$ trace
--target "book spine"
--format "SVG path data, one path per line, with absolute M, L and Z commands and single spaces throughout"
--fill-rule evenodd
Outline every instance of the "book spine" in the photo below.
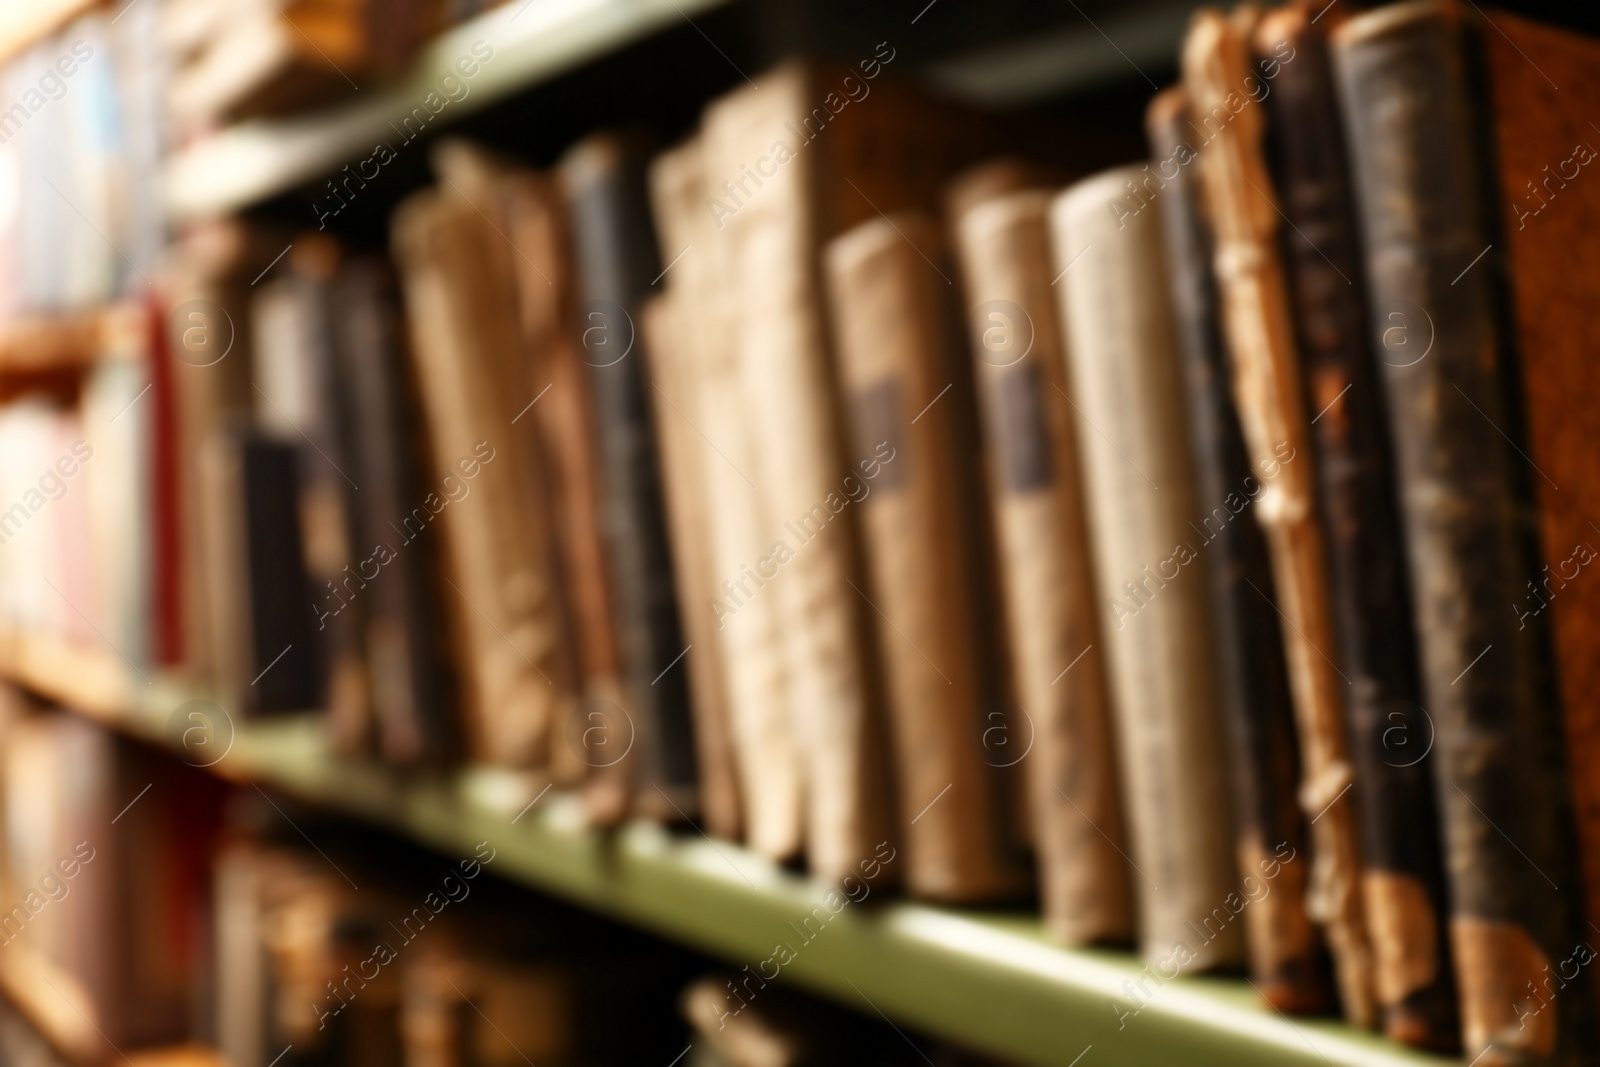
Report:
M 987 761 L 1003 765 L 1020 758 L 1026 774 L 1045 915 L 1052 934 L 1070 943 L 1123 940 L 1132 934 L 1131 875 L 1122 853 L 1128 841 L 1117 791 L 1105 649 L 1098 627 L 1077 440 L 1065 387 L 1067 375 L 1050 271 L 1046 194 L 1021 193 L 981 204 L 957 220 L 956 232 L 969 317 L 970 349 L 987 471 L 1011 684 L 1025 714 L 1007 714 L 987 725 L 1002 729 L 984 734 Z
M 1302 761 L 1301 799 L 1311 824 L 1316 857 L 1309 901 L 1332 951 L 1342 1010 L 1355 1025 L 1374 1024 L 1374 973 L 1359 882 L 1361 867 L 1354 802 L 1344 795 L 1354 786 L 1343 709 L 1345 679 L 1331 658 L 1338 655 L 1328 583 L 1325 539 L 1315 509 L 1313 465 L 1284 273 L 1275 243 L 1280 219 L 1260 147 L 1263 120 L 1260 108 L 1229 109 L 1228 102 L 1254 81 L 1241 22 L 1207 10 L 1193 20 L 1183 51 L 1184 81 L 1197 116 L 1231 115 L 1202 148 L 1198 164 L 1215 235 L 1214 259 L 1238 411 L 1252 463 L 1267 482 L 1256 512 L 1266 536 L 1279 599 Z
M 1508 426 L 1503 343 L 1494 322 L 1495 278 L 1489 269 L 1467 269 L 1489 248 L 1463 28 L 1453 5 L 1420 2 L 1354 18 L 1333 33 L 1330 44 L 1356 187 L 1368 290 L 1369 326 L 1394 445 L 1421 664 L 1423 700 L 1437 735 L 1435 780 L 1449 876 L 1450 924 L 1466 1057 L 1501 1063 L 1577 1063 L 1590 1036 L 1580 1032 L 1581 1005 L 1529 998 L 1572 952 L 1567 897 L 1552 880 L 1570 844 L 1562 835 L 1560 779 L 1540 757 L 1554 723 L 1541 696 L 1530 631 L 1506 608 L 1520 599 L 1527 564 L 1513 465 L 1521 462 L 1498 428 Z
M 1052 248 L 1067 343 L 1075 433 L 1082 459 L 1092 552 L 1112 701 L 1116 719 L 1136 872 L 1151 891 L 1140 893 L 1140 938 L 1145 956 L 1158 964 L 1190 971 L 1242 961 L 1242 924 L 1221 919 L 1239 882 L 1232 849 L 1225 749 L 1217 703 L 1202 543 L 1188 524 L 1194 511 L 1190 447 L 1167 295 L 1157 203 L 1122 219 L 1107 207 L 1126 195 L 1128 182 L 1143 179 L 1140 167 L 1124 167 L 1083 180 L 1059 196 L 1051 207 Z M 1286 848 L 1273 863 L 1306 862 Z
M 1282 241 L 1314 439 L 1319 501 L 1326 524 L 1341 668 L 1350 678 L 1346 706 L 1363 863 L 1361 882 L 1374 958 L 1376 991 L 1388 1036 L 1412 1045 L 1452 1052 L 1460 1043 L 1448 946 L 1443 866 L 1432 789 L 1433 754 L 1424 746 L 1430 734 L 1421 708 L 1411 607 L 1376 362 L 1368 343 L 1352 195 L 1323 31 L 1306 3 L 1275 11 L 1258 27 L 1253 43 L 1258 70 L 1277 74 L 1265 102 L 1271 126 L 1266 142 L 1285 217 L 1301 238 Z
M 643 300 L 660 269 L 650 217 L 645 160 L 624 140 L 601 133 L 570 150 L 563 166 L 568 191 L 580 309 L 580 356 L 588 366 L 595 407 L 604 538 L 609 564 L 626 699 L 622 706 L 638 735 L 633 795 L 642 809 L 669 820 L 690 816 L 697 805 L 697 777 L 684 652 L 647 377 L 642 320 Z
M 943 395 L 954 388 L 944 283 L 918 252 L 936 254 L 941 242 L 933 223 L 921 215 L 901 214 L 861 225 L 826 245 L 824 261 L 855 470 L 845 490 L 861 509 L 867 595 L 878 612 L 877 649 L 884 668 L 906 856 L 905 881 L 910 892 L 928 899 L 969 904 L 1014 895 L 1027 884 L 1009 808 L 1009 778 L 999 760 L 988 762 L 981 742 L 998 683 L 977 628 L 977 553 L 964 522 L 978 502 L 957 461 L 958 398 Z
M 1172 310 L 1183 368 L 1199 510 L 1190 528 L 1206 544 L 1223 716 L 1227 724 L 1238 864 L 1247 892 L 1261 881 L 1273 848 L 1285 845 L 1301 853 L 1307 848 L 1305 822 L 1298 805 L 1299 764 L 1289 683 L 1266 544 L 1252 508 L 1264 485 L 1249 464 L 1232 394 L 1232 376 L 1223 345 L 1209 231 L 1199 179 L 1193 167 L 1195 149 L 1187 95 L 1180 86 L 1159 94 L 1146 114 L 1156 182 L 1149 190 L 1160 197 Z M 1324 977 L 1325 953 L 1306 909 L 1307 864 L 1284 865 L 1272 890 L 1254 902 L 1246 918 L 1251 977 L 1265 998 L 1285 1013 L 1314 1013 L 1328 1008 L 1331 992 Z

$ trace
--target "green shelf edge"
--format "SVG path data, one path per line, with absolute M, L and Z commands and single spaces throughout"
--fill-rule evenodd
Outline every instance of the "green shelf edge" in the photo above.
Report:
M 1036 919 L 919 905 L 879 889 L 831 914 L 824 901 L 828 888 L 732 844 L 637 821 L 609 834 L 584 828 L 578 799 L 552 791 L 519 816 L 533 794 L 525 778 L 487 770 L 411 776 L 377 764 L 340 759 L 330 751 L 316 716 L 246 723 L 237 730 L 226 756 L 209 769 L 230 780 L 270 787 L 304 801 L 384 826 L 449 855 L 467 856 L 485 839 L 497 852 L 491 868 L 499 875 L 726 960 L 771 976 L 775 946 L 784 941 L 794 953 L 776 977 L 855 1008 L 1026 1064 L 1095 1067 L 1183 1064 L 1187 1067 L 1432 1067 L 1461 1062 L 1417 1053 L 1334 1021 L 1289 1019 L 1264 1006 L 1243 980 L 1226 978 L 1183 978 L 1163 984 L 1122 1026 L 1111 1005 L 1138 1006 L 1123 990 L 1143 969 L 1129 952 L 1065 949 L 1050 942 Z M 131 734 L 162 742 L 168 717 L 189 695 L 156 688 L 133 716 L 110 721 Z M 818 905 L 829 919 L 806 940 L 796 928 Z
M 497 101 L 615 51 L 661 29 L 720 6 L 728 0 L 512 0 L 447 31 L 424 47 L 405 75 L 393 81 L 356 90 L 349 102 L 303 115 L 246 121 L 220 130 L 173 154 L 164 168 L 164 199 L 167 217 L 179 221 L 231 213 L 322 177 L 333 177 L 341 165 L 368 156 L 379 141 L 398 140 L 394 129 L 426 96 L 479 39 L 491 45 L 495 54 L 468 83 L 469 94 L 440 111 L 435 128 L 448 126 Z

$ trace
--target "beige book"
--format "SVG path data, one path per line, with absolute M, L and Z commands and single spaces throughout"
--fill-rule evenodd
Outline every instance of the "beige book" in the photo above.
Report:
M 1022 192 L 981 203 L 957 220 L 975 380 L 979 396 L 1013 683 L 1024 716 L 1009 726 L 1006 747 L 991 747 L 995 761 L 1015 759 L 1009 749 L 1032 740 L 1026 760 L 1045 919 L 1056 936 L 1073 943 L 1126 938 L 1133 932 L 1125 833 L 1117 791 L 1104 646 L 1098 628 L 1074 416 L 1065 387 L 1067 375 L 1051 277 L 1046 219 L 1050 197 L 1042 192 Z
M 1314 858 L 1307 908 L 1327 932 L 1343 1009 L 1349 1020 L 1366 1027 L 1375 1022 L 1374 968 L 1360 889 L 1360 862 L 1355 803 L 1344 796 L 1354 780 L 1346 740 L 1341 678 L 1332 658 L 1338 654 L 1328 582 L 1327 547 L 1317 514 L 1310 438 L 1285 274 L 1277 243 L 1280 217 L 1261 147 L 1263 112 L 1257 107 L 1232 108 L 1238 86 L 1255 77 L 1248 43 L 1254 9 L 1243 8 L 1231 19 L 1210 8 L 1196 15 L 1183 49 L 1184 80 L 1196 114 L 1207 115 L 1217 108 L 1231 116 L 1205 144 L 1198 163 L 1215 236 L 1214 260 L 1239 416 L 1253 466 L 1277 475 L 1266 481 L 1254 509 L 1266 535 L 1277 590 L 1302 760 L 1301 802 L 1311 823 Z
M 503 238 L 459 191 L 429 191 L 414 194 L 397 209 L 392 238 L 403 280 L 414 359 L 438 485 L 419 505 L 436 514 L 444 547 L 442 563 L 449 591 L 443 594 L 461 682 L 465 732 L 475 759 L 517 767 L 543 765 L 552 728 L 570 701 L 562 676 L 561 621 L 542 516 L 528 493 L 524 459 L 513 438 L 513 400 L 506 379 L 503 354 L 519 348 L 511 279 L 494 269 Z
M 645 341 L 660 448 L 665 501 L 684 632 L 692 707 L 701 811 L 710 832 L 737 841 L 741 836 L 740 787 L 733 751 L 725 675 L 716 628 L 717 618 L 704 604 L 715 591 L 712 556 L 707 538 L 704 475 L 696 450 L 701 446 L 692 423 L 700 418 L 697 387 L 687 353 L 693 337 L 684 320 L 690 309 L 686 298 L 661 294 L 646 305 L 641 326 Z
M 1101 632 L 1105 645 L 1137 879 L 1140 942 L 1146 958 L 1190 971 L 1242 961 L 1243 931 L 1230 904 L 1239 901 L 1209 618 L 1203 547 L 1187 524 L 1194 511 L 1190 447 L 1163 264 L 1157 202 L 1119 221 L 1108 205 L 1144 172 L 1128 165 L 1071 185 L 1051 206 L 1050 223 L 1058 302 L 1066 333 L 1074 420 L 1086 490 Z
M 977 532 L 971 523 L 978 501 L 970 471 L 963 470 L 970 383 L 955 380 L 952 293 L 925 255 L 940 257 L 942 238 L 930 218 L 909 212 L 864 223 L 828 244 L 824 258 L 841 382 L 848 409 L 855 471 L 849 496 L 860 509 L 868 597 L 876 614 L 877 659 L 883 664 L 899 794 L 900 831 L 906 843 L 906 884 L 913 894 L 935 900 L 972 903 L 1013 895 L 1027 885 L 1004 765 L 985 748 L 986 714 L 996 709 L 997 668 L 981 627 Z
M 665 276 L 669 291 L 687 304 L 682 323 L 693 398 L 672 397 L 674 404 L 689 403 L 699 412 L 693 419 L 693 453 L 703 488 L 709 568 L 708 591 L 683 598 L 691 611 L 710 613 L 728 697 L 731 741 L 742 795 L 742 812 L 746 841 L 760 853 L 782 861 L 798 856 L 804 844 L 804 769 L 792 726 L 777 601 L 773 593 L 758 586 L 749 569 L 767 556 L 772 544 L 766 499 L 755 488 L 754 426 L 744 401 L 734 331 L 737 310 L 730 234 L 717 228 L 705 205 L 706 145 L 698 138 L 658 159 L 651 176 L 658 232 L 666 261 L 689 249 Z M 690 421 L 685 408 L 658 423 Z

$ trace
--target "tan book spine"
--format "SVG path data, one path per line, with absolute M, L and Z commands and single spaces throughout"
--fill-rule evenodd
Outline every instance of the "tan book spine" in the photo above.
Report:
M 1105 652 L 1098 628 L 1078 449 L 1066 384 L 1063 339 L 1051 284 L 1046 193 L 1022 192 L 982 204 L 958 219 L 957 230 L 983 433 L 1013 682 L 1025 718 L 1008 726 L 1007 748 L 1033 741 L 1026 761 L 1046 920 L 1055 935 L 1073 944 L 1130 937 L 1133 923 L 1124 825 L 1117 789 Z
M 1327 547 L 1317 512 L 1309 430 L 1284 270 L 1277 244 L 1280 216 L 1261 148 L 1263 113 L 1258 106 L 1230 107 L 1241 89 L 1256 81 L 1248 46 L 1249 18 L 1233 20 L 1212 9 L 1197 14 L 1183 49 L 1185 81 L 1196 115 L 1230 114 L 1201 150 L 1199 165 L 1215 235 L 1214 258 L 1237 405 L 1252 465 L 1267 475 L 1254 511 L 1265 532 L 1284 623 L 1283 632 L 1302 758 L 1301 802 L 1311 820 L 1313 867 L 1307 908 L 1327 932 L 1344 1014 L 1357 1025 L 1375 1023 L 1375 976 L 1362 899 L 1356 805 L 1345 794 L 1354 782 L 1344 721 L 1343 680 L 1332 658 L 1339 655 L 1328 583 Z
M 987 765 L 982 740 L 997 681 L 979 627 L 975 546 L 967 528 L 976 501 L 958 463 L 959 406 L 967 396 L 945 397 L 954 387 L 948 287 L 921 254 L 937 255 L 942 241 L 931 219 L 906 212 L 864 223 L 828 244 L 823 257 L 857 470 L 848 486 L 861 511 L 866 583 L 863 590 L 876 611 L 877 652 L 885 674 L 909 890 L 934 900 L 972 903 L 1012 895 L 1027 886 L 1007 791 L 1009 778 L 998 764 Z
M 710 573 L 706 591 L 684 596 L 690 610 L 710 614 L 729 703 L 729 726 L 741 793 L 744 836 L 753 849 L 779 861 L 797 858 L 804 845 L 804 767 L 792 726 L 776 598 L 752 579 L 750 569 L 770 551 L 766 502 L 754 485 L 753 425 L 742 395 L 735 330 L 737 305 L 730 233 L 717 227 L 706 206 L 702 190 L 708 150 L 703 138 L 686 145 L 688 155 L 663 155 L 654 174 L 657 227 L 667 262 L 682 255 L 665 277 L 670 291 L 688 304 L 682 322 L 697 415 L 675 409 L 670 418 L 690 425 L 704 496 Z M 668 190 L 681 182 L 683 196 Z M 675 166 L 690 173 L 674 176 Z
M 1229 905 L 1238 901 L 1221 718 L 1217 706 L 1203 542 L 1187 524 L 1194 513 L 1192 459 L 1167 294 L 1157 204 L 1119 221 L 1108 207 L 1142 171 L 1131 165 L 1102 173 L 1072 186 L 1051 205 L 1051 230 L 1060 312 L 1065 323 L 1076 435 L 1082 458 L 1097 588 L 1115 712 L 1140 905 L 1140 938 L 1145 956 L 1190 971 L 1242 961 L 1243 930 Z
M 845 877 L 890 834 L 889 788 L 884 776 L 881 710 L 866 660 L 867 606 L 859 591 L 853 511 L 836 503 L 846 498 L 844 480 L 854 469 L 841 448 L 839 410 L 818 282 L 818 156 L 801 153 L 781 164 L 731 218 L 718 219 L 730 239 L 736 355 L 757 459 L 749 475 L 762 498 L 768 522 L 760 559 L 744 561 L 762 573 L 753 599 L 770 599 L 783 622 L 781 635 L 788 671 L 791 718 L 806 770 L 808 856 L 813 873 L 826 881 Z M 766 76 L 761 90 L 738 91 L 712 105 L 707 115 L 708 185 L 720 185 L 719 176 L 741 177 L 750 160 L 769 159 L 774 140 L 810 108 L 813 84 L 800 67 Z
M 393 226 L 395 252 L 402 271 L 415 365 L 427 420 L 435 473 L 445 491 L 430 492 L 421 505 L 437 516 L 444 544 L 445 598 L 462 684 L 466 732 L 472 754 L 482 762 L 519 766 L 543 764 L 550 730 L 565 694 L 558 690 L 560 635 L 559 610 L 542 538 L 530 535 L 542 520 L 528 498 L 519 450 L 511 445 L 512 397 L 504 379 L 504 353 L 519 348 L 510 281 L 494 270 L 497 235 L 476 207 L 461 195 L 429 191 L 414 195 L 398 208 Z M 455 498 L 450 489 L 475 470 L 470 490 Z
M 706 526 L 705 488 L 692 421 L 699 417 L 698 393 L 687 354 L 691 335 L 685 322 L 688 300 L 662 293 L 646 304 L 642 326 L 649 358 L 667 515 L 687 651 L 701 808 L 707 828 L 719 836 L 737 841 L 741 836 L 741 802 L 733 749 L 725 673 L 716 633 L 716 616 L 704 606 L 716 584 Z

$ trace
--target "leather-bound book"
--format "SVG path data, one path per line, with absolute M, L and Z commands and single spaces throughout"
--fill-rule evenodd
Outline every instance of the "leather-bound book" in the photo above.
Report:
M 1197 512 L 1189 528 L 1205 544 L 1222 713 L 1228 732 L 1236 852 L 1241 879 L 1246 888 L 1263 883 L 1261 865 L 1279 845 L 1305 853 L 1307 825 L 1298 805 L 1299 764 L 1295 727 L 1270 563 L 1263 535 L 1252 509 L 1265 484 L 1249 463 L 1232 393 L 1232 375 L 1221 332 L 1209 224 L 1199 177 L 1192 166 L 1194 149 L 1187 93 L 1179 86 L 1157 95 L 1145 117 L 1160 190 L 1170 296 L 1184 379 L 1189 431 L 1193 442 Z M 1284 864 L 1272 890 L 1254 901 L 1245 916 L 1251 977 L 1263 996 L 1285 1013 L 1315 1013 L 1331 1007 L 1325 952 L 1306 908 L 1307 863 Z
M 1387 1036 L 1408 1044 L 1452 1052 L 1460 1043 L 1449 950 L 1444 874 L 1432 784 L 1431 732 L 1422 711 L 1410 600 L 1385 416 L 1369 339 L 1348 167 L 1327 53 L 1326 33 L 1343 20 L 1337 11 L 1313 23 L 1318 8 L 1303 1 L 1271 12 L 1260 23 L 1252 41 L 1258 71 L 1275 70 L 1276 80 L 1265 102 L 1269 124 L 1265 144 L 1284 216 L 1294 229 L 1280 232 L 1313 439 L 1320 504 L 1327 532 L 1331 588 L 1342 670 L 1350 680 L 1345 700 L 1362 854 L 1361 884 L 1374 960 L 1375 990 Z
M 1235 398 L 1250 462 L 1266 481 L 1254 510 L 1266 536 L 1275 582 L 1302 760 L 1301 800 L 1311 821 L 1313 864 L 1309 902 L 1313 918 L 1322 925 L 1333 959 L 1341 1006 L 1347 1019 L 1363 1027 L 1374 1023 L 1374 970 L 1360 885 L 1361 866 L 1355 801 L 1345 795 L 1354 784 L 1343 705 L 1349 681 L 1334 663 L 1339 653 L 1329 586 L 1325 537 L 1316 509 L 1316 480 L 1284 269 L 1276 241 L 1281 220 L 1261 149 L 1262 109 L 1242 106 L 1235 115 L 1228 103 L 1253 74 L 1247 40 L 1253 18 L 1246 8 L 1233 20 L 1211 8 L 1196 14 L 1183 48 L 1184 81 L 1196 116 L 1211 116 L 1218 107 L 1231 116 L 1202 147 L 1197 162 L 1215 238 L 1213 255 Z
M 1138 897 L 1140 941 L 1145 958 L 1189 971 L 1243 962 L 1244 930 L 1225 902 L 1241 885 L 1232 846 L 1227 754 L 1217 693 L 1203 542 L 1188 525 L 1195 512 L 1193 466 L 1179 361 L 1167 294 L 1158 201 L 1120 219 L 1107 206 L 1127 194 L 1127 183 L 1143 180 L 1141 168 L 1127 165 L 1081 181 L 1056 198 L 1051 207 L 1052 264 L 1067 343 L 1072 423 L 1081 459 L 1100 629 L 1116 726 L 1135 871 L 1129 880 Z M 1286 849 L 1276 852 L 1262 876 L 1308 858 Z
M 579 306 L 580 357 L 587 364 L 595 408 L 602 509 L 602 532 L 612 580 L 625 698 L 621 705 L 635 737 L 633 759 L 634 800 L 639 809 L 663 820 L 691 817 L 698 805 L 695 756 L 682 636 L 664 503 L 642 322 L 643 300 L 660 269 L 649 209 L 645 155 L 625 137 L 597 133 L 570 150 L 561 163 L 561 180 L 569 201 Z
M 341 376 L 348 386 L 351 476 L 362 488 L 353 501 L 353 571 L 366 585 L 358 591 L 362 601 L 363 643 L 376 746 L 386 761 L 400 765 L 448 759 L 458 746 L 449 702 L 454 694 L 434 621 L 438 613 L 438 590 L 432 576 L 440 553 L 437 538 L 429 537 L 408 510 L 426 494 L 420 474 L 424 459 L 416 431 L 421 416 L 409 381 L 400 333 L 402 322 L 393 272 L 383 260 L 357 260 L 342 268 L 334 283 Z
M 1011 684 L 1022 714 L 994 721 L 1004 731 L 985 735 L 985 756 L 994 765 L 1020 760 L 1027 777 L 1045 920 L 1054 936 L 1071 943 L 1126 940 L 1134 933 L 1130 882 L 1137 877 L 1124 858 L 1128 844 L 1118 792 L 1105 645 L 1099 630 L 1075 418 L 1068 396 L 1063 335 L 1052 288 L 1046 192 L 1019 192 L 980 204 L 955 221 L 973 374 L 979 410 Z
M 945 902 L 976 903 L 1015 895 L 1029 883 L 1015 827 L 1006 761 L 990 757 L 982 742 L 999 694 L 998 664 L 982 625 L 980 557 L 973 519 L 981 514 L 981 496 L 968 463 L 971 389 L 949 287 L 923 255 L 943 258 L 940 233 L 929 217 L 909 212 L 863 223 L 825 246 L 824 265 L 854 470 L 843 485 L 849 506 L 860 507 L 866 582 L 862 589 L 876 610 L 877 657 L 883 665 L 899 795 L 900 835 L 905 842 L 905 885 L 916 896 Z
M 1600 418 L 1587 400 L 1600 384 L 1593 357 L 1600 328 L 1600 191 L 1582 180 L 1600 148 L 1600 135 L 1589 122 L 1600 122 L 1600 49 L 1595 40 L 1496 12 L 1489 16 L 1502 33 L 1480 31 L 1487 68 L 1498 180 L 1494 190 L 1512 276 L 1511 317 L 1526 412 L 1526 450 L 1540 472 L 1523 472 L 1537 494 L 1540 558 L 1525 580 L 1514 612 L 1521 627 L 1546 628 L 1554 652 L 1585 897 L 1584 941 L 1600 921 L 1600 642 L 1600 590 L 1582 574 L 1600 546 L 1599 516 L 1592 502 L 1600 498 Z M 1549 997 L 1543 977 L 1524 1003 L 1534 1008 Z
M 1594 315 L 1591 277 L 1572 256 L 1589 234 L 1575 219 L 1536 253 L 1527 232 L 1551 217 L 1518 218 L 1506 185 L 1494 186 L 1487 122 L 1476 93 L 1483 86 L 1480 45 L 1490 50 L 1503 159 L 1517 159 L 1515 189 L 1544 172 L 1527 151 L 1565 146 L 1547 161 L 1555 171 L 1582 137 L 1590 113 L 1574 100 L 1593 99 L 1594 67 L 1576 42 L 1551 50 L 1550 37 L 1516 25 L 1526 45 L 1547 42 L 1538 59 L 1512 58 L 1494 30 L 1469 24 L 1455 4 L 1420 2 L 1383 8 L 1337 27 L 1330 40 L 1357 196 L 1372 336 L 1393 440 L 1422 672 L 1423 702 L 1436 735 L 1434 771 L 1449 882 L 1450 924 L 1466 1057 L 1487 1064 L 1572 1064 L 1592 1059 L 1592 1010 L 1581 960 L 1594 933 L 1578 921 L 1567 790 L 1555 711 L 1544 684 L 1540 627 L 1528 619 L 1530 579 L 1546 598 L 1528 519 L 1531 483 L 1547 477 L 1544 518 L 1577 543 L 1577 496 L 1594 473 L 1581 450 L 1594 447 L 1564 431 L 1581 426 L 1569 374 L 1585 374 L 1584 319 Z M 1518 444 L 1522 418 L 1505 329 L 1503 263 L 1492 217 L 1499 211 L 1519 274 L 1510 284 L 1529 368 L 1529 447 Z M 1573 99 L 1515 71 L 1518 62 L 1557 64 Z
M 804 755 L 794 736 L 776 595 L 754 569 L 773 547 L 771 509 L 754 484 L 756 426 L 743 397 L 735 328 L 738 302 L 730 232 L 718 228 L 705 206 L 707 147 L 702 136 L 658 159 L 653 177 L 660 242 L 677 261 L 664 278 L 674 300 L 684 299 L 685 350 L 695 397 L 673 397 L 676 418 L 693 418 L 706 514 L 712 589 L 691 603 L 689 610 L 710 612 L 715 621 L 715 638 L 728 696 L 731 739 L 741 791 L 745 839 L 753 849 L 775 860 L 791 860 L 800 854 L 804 839 Z M 684 403 L 696 404 L 698 416 L 688 416 Z
M 417 192 L 400 206 L 393 221 L 393 244 L 403 283 L 412 357 L 426 423 L 431 459 L 426 494 L 406 512 L 417 529 L 439 524 L 447 631 L 459 672 L 463 723 L 470 754 L 479 761 L 514 766 L 541 766 L 547 761 L 550 734 L 572 706 L 563 645 L 563 622 L 546 531 L 548 516 L 530 491 L 525 455 L 512 444 L 513 418 L 521 405 L 508 387 L 505 361 L 519 350 L 514 287 L 508 274 L 496 267 L 505 239 L 458 189 Z

